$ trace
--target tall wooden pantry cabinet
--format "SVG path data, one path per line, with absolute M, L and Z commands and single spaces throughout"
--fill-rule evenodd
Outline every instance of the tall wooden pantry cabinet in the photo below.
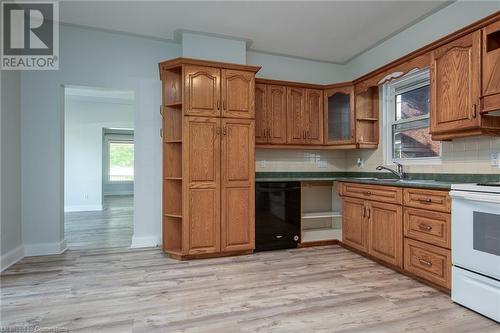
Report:
M 162 83 L 163 151 L 163 250 L 174 258 L 187 259 L 228 255 L 252 252 L 255 246 L 254 209 L 255 165 L 255 74 L 261 67 L 214 62 L 183 58 L 177 58 L 159 64 Z

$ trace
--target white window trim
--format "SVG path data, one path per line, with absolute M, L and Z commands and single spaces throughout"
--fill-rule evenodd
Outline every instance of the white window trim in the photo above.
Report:
M 387 83 L 382 85 L 382 122 L 383 146 L 384 164 L 387 166 L 391 166 L 396 162 L 405 165 L 437 165 L 442 164 L 442 146 L 441 144 L 439 157 L 416 158 L 396 159 L 392 158 L 392 128 L 395 110 L 395 91 L 402 92 L 413 90 L 420 87 L 428 84 L 430 74 L 428 69 L 416 69 L 398 79 L 395 79 Z M 427 118 L 430 116 L 421 116 L 413 118 L 410 120 L 400 120 L 398 123 L 408 122 Z M 416 81 L 422 81 L 415 84 Z

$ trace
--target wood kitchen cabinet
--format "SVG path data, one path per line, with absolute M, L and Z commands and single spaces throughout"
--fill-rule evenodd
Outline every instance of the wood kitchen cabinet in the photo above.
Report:
M 322 90 L 305 88 L 287 87 L 287 130 L 288 138 L 287 143 L 292 144 L 299 144 L 318 145 L 323 143 L 323 94 Z
M 163 250 L 174 258 L 187 259 L 247 253 L 252 252 L 254 247 L 255 128 L 255 100 L 266 94 L 256 94 L 254 75 L 261 67 L 230 64 L 181 58 L 160 63 L 160 76 L 162 80 L 163 152 Z
M 496 111 L 500 110 L 500 20 L 487 26 L 482 29 L 482 84 L 481 111 L 484 112 Z
M 255 95 L 256 93 L 256 105 L 255 109 L 256 123 L 256 134 L 255 139 L 257 144 L 285 144 L 287 139 L 286 131 L 287 121 L 286 122 L 287 104 L 287 100 L 286 87 L 277 85 L 256 84 Z
M 452 137 L 465 136 L 471 133 L 477 134 L 480 130 L 481 120 L 479 114 L 479 100 L 481 92 L 481 31 L 476 31 L 436 49 L 431 52 L 431 115 L 430 132 L 434 140 L 445 139 Z
M 451 280 L 451 263 L 450 202 L 448 191 L 413 188 L 403 188 L 392 186 L 384 186 L 342 182 L 339 187 L 343 205 L 342 212 L 342 244 L 361 252 L 400 271 L 404 271 L 414 277 L 424 280 L 441 289 L 449 291 Z
M 254 121 L 249 119 L 222 119 L 222 141 L 221 168 L 222 200 L 221 243 L 223 252 L 253 250 L 255 246 L 255 226 L 254 222 L 255 208 L 255 172 Z
M 358 199 L 347 197 L 343 197 L 343 203 L 342 242 L 351 247 L 366 253 L 380 260 L 397 267 L 403 268 L 403 244 L 402 221 L 402 208 L 398 205 Z
M 374 257 L 392 265 L 403 268 L 403 254 L 402 207 L 399 205 L 376 202 L 377 201 L 369 201 L 366 206 L 366 214 L 369 221 L 368 244 L 368 253 Z
M 348 86 L 328 89 L 324 91 L 324 98 L 325 144 L 330 145 L 342 145 L 355 143 L 355 139 L 354 135 L 355 131 L 354 124 L 355 112 L 354 89 L 354 85 L 346 85 Z
M 206 66 L 186 65 L 184 69 L 184 94 L 185 114 L 195 116 L 219 116 L 237 118 L 255 118 L 255 82 L 254 73 L 240 70 L 224 69 Z
M 368 252 L 368 221 L 366 217 L 366 208 L 364 200 L 346 197 L 344 197 L 342 201 L 342 242 L 356 249 L 364 252 Z

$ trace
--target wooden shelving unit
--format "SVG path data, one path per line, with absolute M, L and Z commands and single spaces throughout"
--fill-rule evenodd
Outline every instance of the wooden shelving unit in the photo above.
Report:
M 364 91 L 360 92 L 356 92 L 355 100 L 356 102 L 356 116 L 355 121 L 356 131 L 356 141 L 360 148 L 377 148 L 379 141 L 379 111 L 378 86 L 376 87 L 371 87 Z
M 302 184 L 301 215 L 301 244 L 303 245 L 308 243 L 337 240 L 341 240 L 342 234 L 342 228 L 341 223 L 342 217 L 340 200 L 332 182 L 310 183 L 305 182 Z
M 182 195 L 183 191 L 182 164 L 182 152 L 183 148 L 182 141 L 182 96 L 181 92 L 182 78 L 182 67 L 164 70 L 162 79 L 163 85 L 162 89 L 163 99 L 163 103 L 161 111 L 163 119 L 163 213 L 163 250 L 168 253 L 176 255 L 180 255 L 182 246 Z

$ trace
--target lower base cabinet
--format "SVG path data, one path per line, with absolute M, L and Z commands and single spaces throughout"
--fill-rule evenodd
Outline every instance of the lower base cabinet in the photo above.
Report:
M 450 214 L 450 205 L 447 191 L 429 190 L 410 188 L 403 189 L 395 187 L 370 185 L 343 183 L 340 187 L 343 205 L 342 216 L 342 243 L 352 248 L 368 255 L 399 270 L 404 270 L 412 275 L 430 282 L 434 285 L 449 290 L 451 286 Z
M 450 290 L 451 286 L 451 258 L 450 251 L 436 246 L 421 242 L 406 238 L 404 242 L 404 250 L 405 256 L 404 265 L 404 269 L 411 273 L 444 287 Z

